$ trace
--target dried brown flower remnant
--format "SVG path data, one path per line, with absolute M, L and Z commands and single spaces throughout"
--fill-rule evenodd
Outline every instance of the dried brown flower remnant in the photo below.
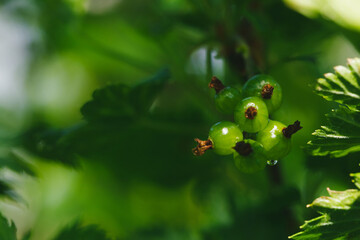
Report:
M 236 143 L 236 146 L 232 148 L 235 150 L 241 155 L 244 156 L 246 156 L 252 153 L 253 151 L 251 147 L 251 144 L 247 143 L 246 143 L 243 141 Z
M 303 128 L 300 125 L 300 120 L 299 122 L 298 120 L 293 123 L 295 124 L 292 124 L 287 127 L 282 129 L 282 131 L 283 135 L 287 138 L 291 138 L 292 135 L 301 129 Z
M 254 107 L 250 106 L 250 107 L 246 109 L 245 113 L 245 117 L 248 119 L 254 119 L 257 114 L 257 109 Z
M 271 99 L 273 93 L 274 87 L 269 84 L 265 84 L 267 85 L 264 85 L 261 92 L 262 98 L 267 99 Z
M 205 140 L 201 140 L 197 138 L 193 139 L 199 144 L 194 148 L 192 150 L 193 154 L 197 156 L 200 156 L 204 154 L 208 149 L 212 149 L 212 143 L 210 139 Z
M 208 88 L 214 88 L 217 94 L 218 93 L 223 89 L 226 87 L 223 84 L 217 77 L 213 76 L 208 86 L 210 87 Z

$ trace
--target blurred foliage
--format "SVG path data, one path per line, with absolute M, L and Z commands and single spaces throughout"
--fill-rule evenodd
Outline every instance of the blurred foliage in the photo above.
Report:
M 305 15 L 313 18 L 318 17 L 322 17 L 331 20 L 347 29 L 351 29 L 356 31 L 360 31 L 360 17 L 356 14 L 356 10 L 360 7 L 359 1 L 353 0 L 344 1 L 340 0 L 327 1 L 321 0 L 312 0 L 308 1 L 294 0 L 284 0 L 288 5 L 293 8 Z
M 1 215 L 0 216 L 0 235 L 1 239 L 12 240 L 16 240 L 16 228 L 13 222 L 9 223 L 8 220 Z
M 0 202 L 0 211 L 16 224 L 18 240 L 24 237 L 38 240 L 72 236 L 89 239 L 88 235 L 118 239 L 284 239 L 295 232 L 304 219 L 314 217 L 314 213 L 306 211 L 303 206 L 324 193 L 324 185 L 340 188 L 350 188 L 345 176 L 358 167 L 358 155 L 354 153 L 341 159 L 307 156 L 300 148 L 308 141 L 310 134 L 325 120 L 324 115 L 334 104 L 328 104 L 312 92 L 312 86 L 321 73 L 330 71 L 330 67 L 357 53 L 360 36 L 355 28 L 348 28 L 323 18 L 309 19 L 291 10 L 280 0 L 235 1 L 231 0 L 158 0 L 148 1 L 134 0 L 0 0 L 0 44 L 9 36 L 16 36 L 4 43 L 10 51 L 18 47 L 11 39 L 28 39 L 21 55 L 4 55 L 3 65 L 8 66 L 18 59 L 23 59 L 24 78 L 8 80 L 20 82 L 24 95 L 17 107 L 0 102 L 2 114 L 0 121 L 0 164 L 4 167 L 0 174 L 1 179 L 12 191 L 5 190 Z M 248 78 L 257 73 L 271 74 L 283 87 L 284 106 L 272 116 L 287 124 L 299 119 L 305 128 L 293 139 L 293 149 L 290 155 L 266 171 L 252 175 L 244 174 L 236 170 L 230 158 L 221 158 L 210 152 L 199 158 L 191 155 L 194 137 L 206 138 L 210 126 L 221 119 L 232 121 L 231 117 L 218 113 L 213 102 L 213 92 L 206 88 L 210 77 L 216 74 L 224 83 L 240 88 Z M 353 122 L 345 110 L 339 110 L 331 120 Z M 3 33 L 1 28 L 9 24 L 13 30 Z M 102 231 L 95 231 L 94 223 Z
M 62 230 L 55 239 L 56 240 L 108 240 L 110 239 L 106 237 L 106 233 L 100 230 L 95 226 L 91 226 L 81 227 L 79 223 L 75 223 L 75 224 Z

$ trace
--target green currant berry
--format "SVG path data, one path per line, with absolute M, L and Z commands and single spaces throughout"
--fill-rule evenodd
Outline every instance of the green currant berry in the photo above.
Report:
M 221 81 L 217 78 L 213 76 L 209 85 L 210 88 L 214 88 L 216 92 L 215 97 L 215 102 L 217 109 L 223 113 L 228 114 L 232 114 L 236 105 L 241 99 L 241 95 L 238 89 L 231 87 L 225 87 Z
M 234 156 L 234 161 L 236 166 L 240 171 L 248 173 L 251 173 L 259 171 L 265 168 L 267 162 L 267 158 L 266 158 L 264 153 L 264 149 L 262 145 L 256 141 L 249 139 L 245 140 L 237 143 L 235 147 L 234 148 L 236 151 L 233 156 Z
M 266 105 L 260 98 L 256 97 L 250 97 L 244 99 L 235 107 L 235 111 L 234 115 L 235 121 L 239 126 L 242 130 L 250 133 L 254 133 L 259 131 L 263 129 L 267 126 L 268 122 L 268 111 Z
M 266 103 L 269 113 L 273 113 L 275 111 L 280 107 L 282 99 L 282 91 L 280 85 L 270 76 L 261 74 L 253 77 L 248 80 L 243 87 L 243 91 L 244 97 L 255 96 L 262 98 L 265 103 Z
M 266 128 L 259 132 L 257 136 L 256 140 L 264 146 L 265 152 L 266 157 L 270 160 L 278 160 L 286 156 L 290 152 L 291 148 L 291 136 L 296 132 L 302 128 L 299 121 L 296 121 L 294 124 L 287 126 L 277 121 L 270 120 Z
M 215 96 L 215 102 L 217 109 L 223 113 L 228 114 L 232 114 L 234 111 L 235 107 L 240 100 L 241 102 L 241 95 L 239 91 L 235 88 L 231 87 L 226 87 L 217 94 Z
M 197 139 L 194 140 L 198 143 L 198 146 L 195 148 L 193 150 L 194 155 L 202 155 L 205 151 L 209 149 L 213 149 L 216 154 L 223 155 L 228 155 L 233 153 L 234 151 L 233 147 L 235 146 L 237 142 L 242 141 L 243 137 L 242 131 L 238 127 L 235 123 L 224 121 L 222 122 L 219 122 L 213 125 L 210 129 L 209 134 L 209 138 L 204 141 Z

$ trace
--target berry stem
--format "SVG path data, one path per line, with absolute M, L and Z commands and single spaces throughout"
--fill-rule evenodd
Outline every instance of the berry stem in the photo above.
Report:
M 274 87 L 269 84 L 267 84 L 263 86 L 261 93 L 263 99 L 271 99 L 273 93 Z
M 223 89 L 225 88 L 224 84 L 216 77 L 214 75 L 211 79 L 211 80 L 208 86 L 210 87 L 208 88 L 214 88 L 217 94 Z
M 248 119 L 252 119 L 250 120 L 254 119 L 257 114 L 257 109 L 254 107 L 250 106 L 250 107 L 246 109 L 245 113 L 245 117 Z
M 287 138 L 291 138 L 292 135 L 301 129 L 303 128 L 300 125 L 300 120 L 299 122 L 298 120 L 293 123 L 295 124 L 292 124 L 287 127 L 282 129 L 282 131 L 283 135 Z
M 193 147 L 192 151 L 195 156 L 200 156 L 204 154 L 208 149 L 212 149 L 213 147 L 212 141 L 209 139 L 205 140 L 201 140 L 197 138 L 193 139 L 199 144 L 194 148 Z
M 253 150 L 252 149 L 250 144 L 248 143 L 243 142 L 245 141 L 239 141 L 241 142 L 237 142 L 235 147 L 232 148 L 237 151 L 240 155 L 245 156 L 246 156 L 252 153 Z

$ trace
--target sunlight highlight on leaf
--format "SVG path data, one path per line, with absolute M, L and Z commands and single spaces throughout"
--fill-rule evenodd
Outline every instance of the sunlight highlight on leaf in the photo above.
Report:
M 356 31 L 360 31 L 360 16 L 357 11 L 360 6 L 360 2 L 357 0 L 284 0 L 285 3 L 290 7 L 304 15 L 310 18 L 321 17 L 331 20 L 337 24 L 343 27 Z

